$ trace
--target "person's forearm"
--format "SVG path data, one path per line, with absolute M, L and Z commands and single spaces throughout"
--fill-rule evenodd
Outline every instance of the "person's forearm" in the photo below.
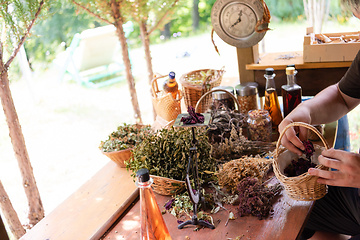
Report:
M 340 93 L 337 85 L 331 85 L 319 93 L 313 98 L 309 100 L 305 101 L 298 106 L 299 113 L 309 114 L 311 119 L 309 123 L 315 125 L 318 124 L 329 123 L 337 120 L 347 113 L 349 110 L 345 103 L 345 102 Z

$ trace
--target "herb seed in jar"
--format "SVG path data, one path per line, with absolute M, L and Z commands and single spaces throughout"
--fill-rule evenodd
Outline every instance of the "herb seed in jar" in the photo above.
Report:
M 248 82 L 250 83 L 243 83 L 236 86 L 235 87 L 237 95 L 237 98 L 239 102 L 240 106 L 240 111 L 242 114 L 246 114 L 251 110 L 259 109 L 258 108 L 258 96 L 257 83 L 253 82 Z
M 248 117 L 247 121 L 248 125 L 248 136 L 249 140 L 256 141 L 271 142 L 272 138 L 272 125 L 270 116 L 268 111 L 266 110 L 258 109 L 260 110 L 250 110 L 248 113 Z
M 224 106 L 230 109 L 230 110 L 234 110 L 235 109 L 235 105 L 234 101 L 230 95 L 230 94 L 234 95 L 234 88 L 230 86 L 220 86 L 212 88 L 212 90 L 221 90 L 223 91 L 218 91 L 212 92 L 213 104 L 215 108 L 216 109 L 222 106 Z

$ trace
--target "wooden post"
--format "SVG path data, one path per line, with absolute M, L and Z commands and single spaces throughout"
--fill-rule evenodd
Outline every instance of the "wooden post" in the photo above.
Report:
M 236 48 L 237 52 L 238 67 L 239 71 L 239 75 L 240 83 L 247 82 L 251 82 L 255 81 L 255 74 L 253 70 L 246 70 L 246 64 L 250 64 L 254 63 L 258 61 L 259 55 L 258 44 L 255 45 L 255 46 L 247 48 Z
M 9 240 L 8 234 L 7 233 L 3 222 L 1 218 L 1 215 L 0 218 L 0 239 L 7 240 Z
M 26 232 L 20 221 L 16 212 L 12 205 L 10 200 L 0 180 L 0 208 L 10 229 L 10 230 L 14 236 L 15 239 L 18 239 L 26 233 Z M 1 228 L 4 226 L 1 218 L 0 217 L 1 222 L 0 223 L 0 239 L 7 239 L 9 238 L 4 238 L 4 235 L 8 236 L 7 235 L 5 228 L 4 229 Z M 3 233 L 3 229 L 5 232 L 6 233 Z

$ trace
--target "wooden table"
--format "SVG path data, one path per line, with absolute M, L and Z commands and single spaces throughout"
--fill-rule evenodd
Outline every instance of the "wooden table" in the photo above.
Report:
M 48 239 L 55 240 L 73 239 L 80 240 L 95 239 L 112 239 L 116 240 L 129 239 L 139 239 L 139 203 L 137 202 L 138 192 L 130 173 L 110 160 L 105 166 L 75 192 L 24 235 L 20 240 L 44 240 Z M 183 239 L 188 236 L 192 239 L 222 239 L 233 238 L 243 235 L 252 239 L 284 239 L 289 240 L 296 239 L 312 207 L 312 202 L 304 202 L 291 200 L 284 193 L 274 206 L 274 213 L 272 217 L 261 221 L 253 217 L 245 217 L 230 221 L 226 228 L 224 225 L 228 216 L 226 212 L 222 211 L 214 215 L 216 229 L 202 229 L 198 232 L 193 232 L 191 226 L 182 230 L 177 230 L 177 223 L 174 217 L 166 213 L 164 217 L 173 239 Z M 330 146 L 333 146 L 336 129 L 336 122 L 326 126 L 324 135 Z M 168 197 L 157 196 L 158 203 L 161 209 Z M 232 207 L 233 213 L 237 211 Z
M 237 213 L 236 206 L 224 205 L 227 209 L 232 211 L 237 219 L 229 221 L 227 227 L 225 224 L 228 218 L 228 211 L 222 210 L 215 214 L 211 214 L 214 220 L 215 229 L 204 228 L 194 232 L 195 226 L 189 225 L 183 229 L 178 229 L 178 224 L 175 217 L 168 213 L 164 214 L 163 216 L 173 240 L 195 239 L 200 240 L 219 239 L 234 239 L 239 236 L 244 236 L 240 239 L 256 239 L 279 240 L 289 240 L 297 238 L 312 207 L 313 202 L 291 200 L 284 192 L 283 195 L 277 199 L 273 207 L 274 211 L 271 217 L 261 220 L 256 217 L 251 216 L 243 217 L 239 217 Z M 115 240 L 119 239 L 134 240 L 140 239 L 140 207 L 138 201 L 122 219 L 114 225 L 114 227 L 101 239 L 108 240 Z M 164 205 L 171 197 L 156 195 L 156 199 L 161 210 L 164 209 Z M 275 177 L 273 183 L 278 181 Z
M 236 215 L 236 220 L 230 220 L 227 226 L 224 226 L 228 218 L 228 212 L 223 210 L 215 214 L 211 214 L 214 220 L 215 229 L 213 230 L 206 228 L 194 231 L 195 227 L 190 225 L 183 229 L 177 229 L 178 224 L 175 217 L 168 213 L 164 214 L 163 216 L 173 240 L 195 239 L 198 240 L 221 239 L 234 239 L 239 236 L 243 236 L 241 239 L 293 240 L 298 238 L 311 211 L 314 202 L 308 201 L 297 201 L 289 198 L 283 190 L 282 195 L 277 198 L 273 206 L 274 211 L 268 218 L 261 220 L 254 216 L 239 217 L 237 214 L 236 206 L 224 205 Z M 126 214 L 120 217 L 104 236 L 100 239 L 107 240 L 116 240 L 120 239 L 137 240 L 140 238 L 140 210 L 139 201 L 136 201 Z M 336 122 L 325 126 L 324 135 L 330 147 L 334 145 L 334 137 L 336 133 Z M 165 204 L 172 197 L 155 194 L 157 202 L 162 211 Z M 274 177 L 269 184 L 274 184 L 279 181 Z M 322 145 L 321 141 L 313 143 Z
M 265 69 L 270 67 L 274 69 L 276 74 L 275 81 L 278 95 L 281 96 L 281 86 L 287 83 L 285 71 L 286 66 L 290 64 L 295 64 L 295 67 L 298 71 L 297 78 L 297 82 L 302 88 L 302 96 L 313 96 L 328 86 L 337 83 L 344 75 L 351 64 L 351 62 L 330 62 L 308 63 L 304 63 L 303 58 L 303 51 L 296 51 L 294 52 L 288 52 L 266 53 L 262 54 L 258 63 L 246 64 L 246 71 L 254 71 L 254 81 L 259 84 L 259 92 L 260 96 L 263 96 L 265 91 L 265 85 L 266 81 L 264 77 Z

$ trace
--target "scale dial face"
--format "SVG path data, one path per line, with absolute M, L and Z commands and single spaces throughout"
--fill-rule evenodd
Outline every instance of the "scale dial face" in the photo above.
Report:
M 247 48 L 256 45 L 264 36 L 266 32 L 260 33 L 256 32 L 255 29 L 257 22 L 261 20 L 263 15 L 264 9 L 260 0 L 217 0 L 212 7 L 211 18 L 213 28 L 220 38 L 229 44 L 239 48 Z M 267 23 L 266 26 L 262 25 L 260 29 L 267 27 Z

